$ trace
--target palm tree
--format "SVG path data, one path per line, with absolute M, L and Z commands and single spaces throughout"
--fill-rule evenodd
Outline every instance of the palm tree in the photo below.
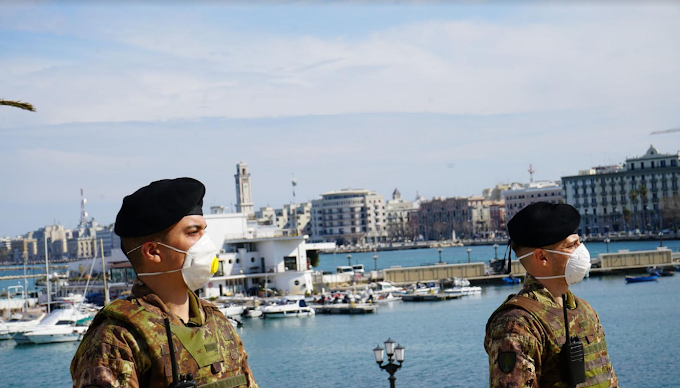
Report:
M 636 187 L 637 186 L 632 186 L 632 187 L 629 193 L 629 197 L 631 200 L 633 207 L 634 205 L 634 208 L 637 203 L 638 195 L 639 195 L 637 190 Z M 637 228 L 637 210 L 635 213 L 635 218 L 636 230 Z
M 638 190 L 639 197 L 640 197 L 643 214 L 643 222 L 642 220 L 644 230 L 647 231 L 646 215 L 647 205 L 647 200 L 648 190 L 645 185 L 641 185 Z
M 625 222 L 626 228 L 626 232 L 627 231 L 629 227 L 629 223 L 631 216 L 631 211 L 626 207 L 624 207 L 622 213 L 623 211 L 623 215 Z
M 0 99 L 0 105 L 11 106 L 26 110 L 28 110 L 34 112 L 36 111 L 32 104 L 19 101 L 13 101 Z

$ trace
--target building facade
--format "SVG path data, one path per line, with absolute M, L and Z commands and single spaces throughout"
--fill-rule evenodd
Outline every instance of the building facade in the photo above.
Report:
M 383 196 L 369 190 L 359 189 L 343 189 L 322 194 L 322 198 L 312 201 L 311 214 L 311 236 L 313 242 L 334 242 L 339 245 L 373 243 L 386 241 L 388 236 L 385 220 L 385 205 Z
M 468 239 L 487 236 L 491 230 L 491 207 L 492 201 L 486 200 L 482 197 L 473 196 L 469 197 L 434 198 L 430 201 L 423 201 L 418 212 L 418 226 L 421 236 L 427 240 L 443 240 L 463 238 Z
M 556 204 L 564 202 L 563 192 L 563 188 L 560 182 L 544 181 L 538 181 L 522 185 L 514 183 L 510 190 L 503 192 L 503 197 L 505 204 L 505 219 L 510 220 L 516 214 L 525 207 L 536 202 L 548 202 Z
M 397 241 L 414 240 L 418 233 L 416 215 L 420 206 L 420 200 L 412 201 L 408 201 L 403 199 L 398 189 L 395 189 L 392 196 L 392 199 L 387 201 L 385 212 L 385 219 L 388 237 L 388 241 Z
M 624 165 L 598 167 L 588 170 L 582 171 L 577 175 L 562 178 L 566 202 L 574 206 L 582 214 L 580 232 L 585 235 L 637 230 L 644 232 L 668 228 L 676 229 L 680 220 L 680 201 L 678 183 L 680 175 L 680 153 L 670 154 L 661 154 L 652 145 L 642 157 L 627 158 Z
M 297 204 L 286 204 L 280 209 L 275 209 L 269 206 L 260 208 L 255 214 L 258 224 L 263 225 L 274 225 L 281 229 L 291 231 L 296 231 L 297 233 L 311 235 L 311 210 L 312 206 L 311 202 Z

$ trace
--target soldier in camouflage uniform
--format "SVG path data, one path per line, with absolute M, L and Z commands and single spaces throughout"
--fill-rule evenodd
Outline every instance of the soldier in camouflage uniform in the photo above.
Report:
M 581 280 L 590 267 L 590 257 L 585 247 L 574 232 L 580 223 L 580 214 L 570 205 L 540 202 L 528 206 L 517 214 L 508 224 L 512 247 L 528 273 L 522 290 L 516 295 L 510 295 L 488 320 L 484 345 L 489 358 L 490 387 L 571 387 L 565 380 L 564 368 L 560 362 L 561 349 L 566 340 L 563 310 L 563 304 L 567 306 L 570 338 L 576 336 L 583 342 L 586 380 L 576 387 L 618 387 L 618 380 L 610 361 L 603 331 L 598 315 L 587 302 L 574 296 L 569 290 L 568 286 Z
M 205 223 L 201 209 L 205 188 L 200 182 L 188 177 L 154 182 L 125 198 L 116 221 L 116 232 L 121 238 L 121 245 L 140 278 L 136 279 L 129 299 L 113 301 L 97 314 L 71 362 L 71 373 L 75 387 L 166 387 L 174 381 L 169 354 L 174 351 L 178 366 L 178 373 L 192 374 L 198 387 L 230 388 L 235 387 L 258 387 L 247 362 L 247 355 L 239 337 L 226 317 L 212 304 L 198 298 L 192 290 L 202 287 L 216 270 L 216 249 L 205 232 Z M 167 317 L 170 323 L 173 346 L 169 345 L 164 322 Z

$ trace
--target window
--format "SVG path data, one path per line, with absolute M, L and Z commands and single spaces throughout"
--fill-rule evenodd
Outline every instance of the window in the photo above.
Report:
M 672 160 L 671 161 L 671 166 L 675 167 L 677 163 L 678 162 L 674 159 Z
M 284 258 L 284 266 L 286 271 L 297 271 L 297 258 L 294 256 L 287 256 L 285 257 Z
M 655 163 L 653 160 L 651 163 L 651 168 L 655 168 Z

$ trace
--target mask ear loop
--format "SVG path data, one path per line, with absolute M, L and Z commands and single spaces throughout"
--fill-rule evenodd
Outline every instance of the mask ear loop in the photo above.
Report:
M 511 245 L 511 239 L 509 239 L 506 250 L 507 260 L 507 267 L 506 274 L 510 274 L 512 269 L 511 268 L 511 260 L 512 250 L 510 249 Z

